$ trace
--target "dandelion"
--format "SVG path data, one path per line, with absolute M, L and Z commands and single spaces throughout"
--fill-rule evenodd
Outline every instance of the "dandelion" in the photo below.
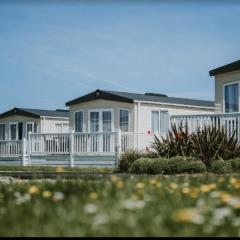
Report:
M 64 198 L 64 194 L 61 192 L 54 192 L 53 197 L 53 201 L 57 202 L 63 200 Z
M 56 169 L 56 172 L 59 173 L 63 173 L 64 172 L 64 168 L 60 166 L 59 165 Z
M 90 199 L 95 200 L 98 198 L 98 194 L 95 192 L 91 192 L 90 195 Z
M 39 192 L 39 188 L 36 186 L 31 186 L 28 191 L 30 194 L 35 195 L 33 194 L 38 194 Z
M 177 189 L 178 187 L 179 186 L 175 183 L 171 183 L 170 186 L 172 189 Z
M 143 189 L 144 187 L 144 183 L 140 182 L 139 181 L 136 185 L 136 188 L 139 189 Z
M 238 179 L 231 177 L 229 181 L 231 184 L 234 184 L 238 181 L 236 180 Z
M 216 184 L 205 184 L 207 185 L 202 185 L 200 188 L 201 192 L 206 193 L 216 188 Z
M 226 203 L 231 199 L 231 195 L 223 191 L 220 192 L 220 197 L 222 201 L 222 202 Z
M 185 208 L 177 211 L 173 214 L 173 219 L 178 222 L 184 223 L 188 223 L 201 224 L 204 222 L 204 217 L 200 214 L 199 213 L 196 209 L 192 208 Z
M 191 191 L 190 190 L 188 187 L 184 187 L 182 190 L 182 193 L 187 194 Z
M 93 213 L 97 212 L 97 206 L 95 204 L 89 203 L 91 204 L 86 204 L 84 208 L 84 211 L 89 214 L 95 214 Z
M 48 198 L 52 196 L 52 192 L 46 190 L 42 192 L 42 196 L 45 198 Z
M 117 182 L 118 181 L 118 177 L 114 175 L 112 177 L 111 175 L 111 179 L 113 182 Z
M 123 182 L 121 181 L 117 181 L 116 185 L 117 185 L 118 188 L 123 188 Z

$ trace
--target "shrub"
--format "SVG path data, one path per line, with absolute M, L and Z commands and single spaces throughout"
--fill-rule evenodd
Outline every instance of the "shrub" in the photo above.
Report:
M 163 137 L 159 138 L 156 136 L 154 136 L 154 140 L 152 145 L 151 146 L 152 149 L 157 152 L 159 156 L 166 157 L 172 157 L 177 155 L 184 156 L 190 156 L 192 150 L 191 135 L 189 135 L 187 126 L 183 127 L 182 123 L 178 128 L 175 124 L 173 124 L 167 134 L 166 138 Z
M 240 170 L 240 158 L 236 158 L 226 161 L 229 162 L 231 165 L 233 171 L 235 172 L 239 172 Z
M 128 172 L 130 168 L 130 167 L 133 163 L 135 161 L 141 157 L 141 153 L 138 151 L 134 150 L 131 150 L 127 151 L 123 154 L 121 156 L 119 160 L 117 168 L 118 168 L 118 171 L 123 172 Z
M 239 155 L 240 155 L 240 147 L 238 144 L 237 139 L 234 132 L 230 138 L 224 130 L 224 128 L 219 129 L 211 127 L 204 127 L 202 130 L 198 129 L 198 131 L 192 135 L 191 140 L 192 138 L 192 155 L 196 157 L 201 159 L 207 166 L 209 166 L 215 161 L 219 159 L 223 159 L 225 160 L 230 159 Z
M 178 157 L 171 158 L 169 159 L 160 157 L 158 158 L 153 159 L 145 158 L 141 158 L 135 161 L 132 165 L 130 171 L 131 173 L 142 174 L 170 174 L 191 173 L 201 173 L 206 171 L 206 167 L 202 162 L 192 158 L 187 158 L 178 156 Z
M 232 167 L 230 162 L 228 161 L 220 160 L 218 160 L 216 161 L 211 164 L 211 168 L 210 169 L 213 173 L 220 174 L 231 173 L 232 171 Z
M 155 136 L 153 142 L 151 146 L 154 151 L 160 156 L 164 157 L 185 156 L 192 156 L 202 160 L 204 164 L 210 167 L 213 162 L 219 159 L 229 160 L 234 158 L 240 156 L 240 146 L 238 143 L 235 132 L 229 137 L 223 127 L 219 129 L 212 127 L 204 127 L 203 129 L 199 129 L 195 132 L 189 135 L 187 124 L 184 128 L 182 123 L 178 128 L 176 125 L 172 125 L 171 130 L 168 131 L 166 138 L 161 137 L 161 139 Z

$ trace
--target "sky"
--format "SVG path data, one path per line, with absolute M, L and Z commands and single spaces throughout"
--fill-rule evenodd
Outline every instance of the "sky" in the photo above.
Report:
M 36 1 L 24 0 L 20 1 L 0 0 L 0 113 L 15 107 L 49 109 L 66 108 L 64 103 L 82 95 L 98 89 L 143 93 L 148 92 L 162 93 L 172 97 L 178 97 L 208 100 L 214 100 L 214 79 L 209 76 L 209 70 L 239 60 L 240 27 L 240 4 L 235 1 L 187 1 L 121 0 L 110 1 L 102 0 L 77 1 L 71 0 L 66 1 L 48 0 Z

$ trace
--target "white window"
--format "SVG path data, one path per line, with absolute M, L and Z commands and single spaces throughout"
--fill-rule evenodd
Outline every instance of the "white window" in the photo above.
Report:
M 37 124 L 32 122 L 28 122 L 27 124 L 26 122 L 26 136 L 28 137 L 29 132 L 33 133 L 37 133 Z
M 239 83 L 235 83 L 231 84 L 228 84 L 224 85 L 224 108 L 226 113 L 237 112 L 239 111 Z
M 152 132 L 156 134 L 163 134 L 167 133 L 169 126 L 169 115 L 168 111 L 164 110 L 152 110 L 152 114 L 151 118 L 152 124 Z
M 113 114 L 112 110 L 106 109 L 103 109 L 99 110 L 91 110 L 89 113 L 89 131 L 92 132 L 109 132 L 113 131 Z
M 6 134 L 6 125 L 4 124 L 0 124 L 0 140 L 5 140 Z
M 17 123 L 10 123 L 10 140 L 17 140 L 18 139 L 18 135 L 17 137 L 18 133 L 18 128 Z
M 124 132 L 128 132 L 129 130 L 129 110 L 125 109 L 120 109 L 120 121 L 119 119 L 120 125 L 120 130 Z
M 83 131 L 84 127 L 84 115 L 83 111 L 78 111 L 80 112 L 75 112 L 75 132 L 83 132 L 84 130 Z

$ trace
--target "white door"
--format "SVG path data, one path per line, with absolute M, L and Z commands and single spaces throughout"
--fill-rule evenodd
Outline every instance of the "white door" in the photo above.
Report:
M 91 151 L 96 152 L 109 152 L 111 143 L 110 138 L 111 138 L 110 134 L 103 134 L 106 132 L 110 133 L 113 129 L 112 128 L 113 124 L 112 111 L 110 110 L 99 110 L 95 111 L 91 111 L 89 116 L 90 118 L 90 125 L 89 129 L 91 133 L 97 133 L 97 134 L 95 134 L 91 135 Z M 98 133 L 99 132 L 103 132 L 102 134 L 98 134 Z

